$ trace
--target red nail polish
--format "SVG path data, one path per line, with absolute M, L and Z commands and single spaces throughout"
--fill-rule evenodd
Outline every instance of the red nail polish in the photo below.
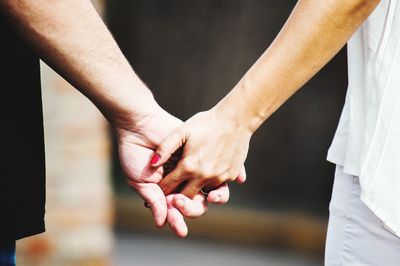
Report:
M 155 164 L 160 160 L 160 157 L 156 152 L 151 159 L 150 162 L 150 164 L 154 165 Z

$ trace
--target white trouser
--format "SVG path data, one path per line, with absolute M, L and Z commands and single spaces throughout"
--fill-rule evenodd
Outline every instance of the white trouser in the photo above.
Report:
M 375 216 L 373 212 L 360 200 L 360 186 L 358 177 L 345 174 L 341 166 L 337 166 L 336 171 L 331 201 L 329 207 L 330 212 L 325 254 L 325 266 L 336 266 L 340 265 L 347 266 L 396 266 L 400 265 L 400 239 L 385 228 L 381 220 Z

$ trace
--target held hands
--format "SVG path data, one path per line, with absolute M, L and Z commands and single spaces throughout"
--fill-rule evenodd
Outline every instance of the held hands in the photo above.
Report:
M 153 214 L 156 226 L 161 228 L 167 221 L 171 229 L 178 237 L 185 237 L 188 230 L 183 217 L 194 218 L 204 215 L 207 211 L 207 206 L 205 198 L 201 193 L 197 193 L 189 198 L 180 194 L 173 194 L 165 196 L 158 184 L 162 179 L 164 172 L 164 167 L 154 168 L 149 165 L 150 159 L 153 155 L 154 151 L 164 138 L 168 136 L 175 129 L 183 123 L 180 120 L 170 115 L 159 107 L 157 107 L 145 117 L 135 123 L 121 122 L 114 126 L 117 138 L 120 161 L 128 183 L 143 199 L 149 206 Z M 224 185 L 209 194 L 218 199 L 218 203 L 226 202 L 229 197 L 229 192 L 228 187 Z M 207 200 L 213 202 L 212 197 Z
M 198 113 L 176 129 L 159 145 L 156 151 L 159 157 L 157 162 L 154 162 L 153 169 L 159 169 L 158 167 L 164 164 L 177 149 L 184 145 L 182 156 L 175 169 L 160 181 L 159 184 L 163 192 L 168 195 L 184 182 L 186 183 L 180 193 L 191 199 L 195 199 L 200 190 L 208 190 L 219 187 L 227 181 L 236 181 L 240 183 L 244 182 L 246 178 L 245 170 L 243 165 L 247 155 L 250 139 L 252 134 L 251 131 L 235 123 L 233 119 L 230 119 L 221 112 L 215 109 L 209 111 Z M 223 203 L 225 199 L 219 199 L 216 191 L 209 193 L 207 201 L 219 202 Z

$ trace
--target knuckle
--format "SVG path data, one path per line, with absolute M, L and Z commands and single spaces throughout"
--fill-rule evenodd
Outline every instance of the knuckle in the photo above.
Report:
M 222 173 L 219 177 L 220 179 L 218 180 L 222 182 L 229 181 L 230 177 L 230 174 L 227 172 Z
M 229 172 L 227 179 L 226 180 L 228 181 L 232 181 L 236 180 L 237 176 L 236 174 L 230 173 Z
M 219 180 L 221 183 L 227 181 L 234 181 L 236 179 L 236 175 L 235 175 L 232 173 L 228 171 L 226 171 L 222 173 L 219 176 Z
M 200 174 L 201 178 L 206 180 L 210 180 L 215 178 L 215 175 L 213 171 L 209 169 L 202 169 L 201 173 Z
M 157 152 L 158 154 L 162 156 L 166 156 L 171 154 L 168 150 L 168 149 L 165 143 L 162 144 L 161 143 L 159 147 L 158 145 Z
M 194 161 L 189 159 L 184 159 L 182 162 L 182 167 L 183 171 L 187 174 L 195 174 L 196 172 L 196 165 Z
M 226 181 L 226 177 L 223 175 L 218 176 L 216 179 L 218 182 L 218 183 L 222 183 Z

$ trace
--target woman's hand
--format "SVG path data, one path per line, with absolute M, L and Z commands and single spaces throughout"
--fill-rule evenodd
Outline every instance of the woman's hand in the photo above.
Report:
M 185 183 L 180 193 L 190 198 L 194 198 L 201 190 L 208 190 L 219 187 L 227 181 L 237 181 L 241 183 L 245 181 L 246 176 L 244 168 L 244 164 L 247 154 L 251 135 L 251 131 L 237 123 L 222 111 L 214 108 L 208 111 L 199 113 L 195 115 L 169 135 L 158 147 L 152 161 L 155 169 L 165 163 L 176 150 L 183 146 L 183 153 L 181 159 L 174 170 L 161 180 L 159 184 L 166 195 L 170 194 L 179 186 L 183 183 Z M 208 197 L 217 202 L 218 200 L 213 197 L 211 192 Z

